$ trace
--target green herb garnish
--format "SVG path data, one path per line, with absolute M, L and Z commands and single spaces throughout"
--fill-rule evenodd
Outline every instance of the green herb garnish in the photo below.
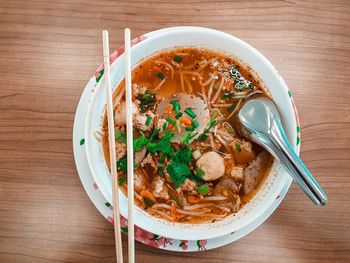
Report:
M 156 75 L 159 79 L 163 80 L 165 77 L 164 73 L 163 73 L 160 71 L 159 70 L 156 74 Z
M 194 131 L 194 128 L 192 127 L 186 127 L 185 130 L 188 131 Z
M 127 159 L 125 158 L 123 159 L 121 159 L 117 161 L 117 171 L 127 172 Z
M 150 125 L 152 121 L 152 117 L 150 116 L 148 116 L 145 123 L 147 126 L 151 126 Z
M 241 145 L 239 143 L 235 143 L 235 146 L 238 152 L 241 152 Z
M 199 141 L 205 141 L 208 137 L 207 133 L 202 133 L 204 134 L 201 134 L 198 138 Z
M 124 132 L 119 129 L 115 129 L 115 141 L 117 141 L 121 143 L 126 143 L 127 140 L 126 135 Z
M 154 105 L 156 101 L 156 97 L 154 93 L 152 93 L 147 90 L 145 94 L 139 94 L 137 97 L 137 98 L 140 102 L 140 107 L 142 112 L 144 112 L 150 107 Z
M 142 138 L 134 139 L 133 143 L 133 147 L 136 152 L 139 151 L 140 151 L 145 147 L 149 140 L 147 139 L 142 131 L 140 131 L 141 137 Z
M 233 96 L 233 94 L 230 90 L 229 92 L 223 93 L 221 97 L 223 100 L 224 98 L 224 100 L 229 98 Z
M 200 186 L 197 188 L 197 189 L 199 193 L 199 194 L 204 195 L 208 194 L 210 190 L 208 184 L 204 184 Z
M 143 198 L 145 205 L 151 207 L 149 206 L 153 206 L 154 202 L 146 198 Z
M 167 128 L 167 123 L 165 122 L 162 126 L 162 130 L 165 131 Z
M 176 123 L 171 117 L 167 117 L 166 120 L 167 122 L 173 125 L 177 124 Z
M 173 107 L 173 111 L 176 113 L 180 113 L 179 112 L 181 108 L 179 102 L 179 100 L 172 100 L 174 101 L 170 101 L 170 103 Z
M 198 120 L 193 120 L 192 123 L 192 127 L 195 128 L 199 127 L 199 123 Z
M 178 112 L 175 116 L 176 119 L 179 119 L 183 114 L 180 112 Z
M 118 184 L 119 186 L 123 185 L 126 181 L 127 180 L 127 176 L 125 175 L 124 175 L 118 180 Z
M 186 108 L 184 112 L 192 118 L 192 119 L 196 117 L 196 115 L 193 111 L 192 108 L 188 107 L 189 108 Z
M 176 55 L 175 55 L 173 59 L 175 62 L 180 63 L 182 62 L 183 58 L 182 56 Z
M 201 178 L 205 175 L 205 173 L 201 168 L 197 167 L 196 166 L 195 173 L 196 175 Z
M 184 147 L 175 153 L 175 154 L 166 169 L 170 176 L 170 181 L 174 182 L 175 188 L 178 188 L 185 180 L 187 178 L 192 174 L 189 164 L 193 159 L 192 154 L 189 148 L 188 147 Z

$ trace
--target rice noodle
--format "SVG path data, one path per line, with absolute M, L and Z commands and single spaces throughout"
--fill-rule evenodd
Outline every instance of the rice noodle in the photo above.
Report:
M 167 78 L 166 76 L 158 85 L 154 90 L 155 91 L 159 90 L 161 87 L 165 82 Z
M 193 205 L 183 206 L 183 209 L 188 211 L 189 210 L 195 210 L 201 208 L 209 207 L 211 206 L 215 206 L 215 204 L 213 203 L 200 203 L 202 204 L 197 204 Z
M 228 208 L 223 206 L 215 206 L 218 208 L 228 213 L 232 212 L 230 211 L 232 210 Z
M 208 201 L 221 201 L 229 199 L 225 196 L 207 196 L 209 197 L 205 197 L 201 200 Z
M 161 208 L 169 209 L 173 208 L 169 205 L 164 203 L 158 203 L 156 204 L 155 204 L 151 207 L 156 208 Z
M 183 76 L 184 80 L 188 87 L 190 93 L 191 92 L 192 93 L 193 92 L 193 88 L 190 82 L 187 78 L 188 77 Z
M 214 79 L 213 79 L 210 85 L 208 91 L 208 95 L 207 97 L 208 101 L 208 105 L 210 102 L 212 93 L 214 84 L 215 84 L 216 80 Z M 202 86 L 203 88 L 205 87 L 203 86 Z
M 172 66 L 168 63 L 163 61 L 155 61 L 156 64 L 160 64 L 164 65 L 170 69 L 171 71 L 171 77 L 173 80 L 174 76 L 174 70 Z
M 211 101 L 213 103 L 219 98 L 221 90 L 222 90 L 224 83 L 225 79 L 222 77 L 220 82 L 219 87 L 216 93 Z
M 227 144 L 222 137 L 218 134 L 216 134 L 216 138 L 221 142 L 219 143 L 222 143 L 226 149 L 230 149 L 229 148 Z
M 209 133 L 210 143 L 212 149 L 215 149 L 215 146 L 213 136 L 211 133 Z
M 207 214 L 205 213 L 212 211 L 209 209 L 210 210 L 198 211 L 199 212 L 193 211 L 194 212 L 190 211 L 187 211 L 182 209 L 176 208 L 176 211 L 182 214 L 187 215 L 198 216 L 202 216 L 203 214 Z
M 198 77 L 200 79 L 198 80 L 202 80 L 202 79 L 201 75 L 197 72 L 189 71 L 182 71 L 183 74 L 190 75 L 194 75 Z
M 174 218 L 169 215 L 168 213 L 162 212 L 162 211 L 151 208 L 149 208 L 146 210 L 152 213 L 153 211 L 153 213 L 168 219 L 170 221 L 174 221 Z
M 180 73 L 180 77 L 181 91 L 184 92 L 185 92 L 184 83 L 183 75 L 181 71 Z
M 236 113 L 240 106 L 242 102 L 242 99 L 240 99 L 237 104 L 235 108 L 229 115 L 227 118 L 228 119 L 229 119 Z
M 121 100 L 124 95 L 125 89 L 123 88 L 117 97 L 113 102 L 113 107 L 116 108 L 119 104 Z
M 233 105 L 232 103 L 228 103 L 226 104 L 212 104 L 213 107 L 219 107 L 217 108 L 224 107 L 229 107 Z
M 172 60 L 171 59 L 171 63 L 176 67 L 179 69 L 181 67 L 180 64 Z
M 251 96 L 256 95 L 254 94 L 259 94 L 264 93 L 260 90 L 256 90 L 250 93 L 245 96 L 245 99 L 247 99 Z
M 200 79 L 199 84 L 202 86 L 207 86 L 213 79 L 217 79 L 218 78 L 216 74 L 214 73 L 212 73 L 208 79 L 204 82 L 203 83 Z

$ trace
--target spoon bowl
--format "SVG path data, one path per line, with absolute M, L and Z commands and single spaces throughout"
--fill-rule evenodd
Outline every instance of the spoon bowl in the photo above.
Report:
M 251 99 L 246 102 L 240 110 L 237 117 L 240 124 L 238 126 L 242 135 L 255 142 L 270 152 L 284 167 L 298 185 L 314 204 L 318 206 L 324 206 L 327 202 L 327 198 L 323 190 L 319 185 L 301 160 L 294 151 L 285 133 L 281 120 L 279 112 L 273 101 L 265 97 L 258 97 L 260 98 Z

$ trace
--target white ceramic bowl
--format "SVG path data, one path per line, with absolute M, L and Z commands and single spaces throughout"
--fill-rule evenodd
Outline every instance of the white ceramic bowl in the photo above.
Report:
M 152 32 L 144 35 L 145 39 L 132 48 L 132 64 L 133 68 L 142 60 L 164 49 L 185 46 L 203 47 L 219 51 L 237 58 L 254 69 L 257 74 L 266 85 L 279 109 L 285 126 L 286 132 L 291 142 L 295 142 L 297 137 L 297 123 L 291 100 L 288 94 L 288 89 L 282 78 L 277 71 L 265 57 L 255 49 L 243 41 L 226 33 L 206 28 L 192 27 L 175 27 Z M 250 202 L 241 209 L 234 215 L 229 216 L 222 221 L 208 224 L 189 224 L 171 223 L 154 217 L 135 206 L 135 224 L 148 231 L 170 238 L 192 240 L 208 239 L 221 236 L 238 230 L 248 225 L 265 212 L 280 194 L 283 187 L 290 185 L 292 180 L 276 161 L 267 179 L 262 187 Z M 87 112 L 85 126 L 85 135 L 87 159 L 93 176 L 104 196 L 112 203 L 112 192 L 111 181 L 103 155 L 101 145 L 92 133 L 101 129 L 102 118 L 105 102 L 104 80 L 101 79 L 92 96 Z M 111 79 L 113 88 L 124 78 L 124 56 L 122 55 L 114 61 L 111 67 Z M 120 209 L 123 216 L 127 217 L 127 199 L 120 191 Z M 299 153 L 299 147 L 293 144 L 295 150 Z

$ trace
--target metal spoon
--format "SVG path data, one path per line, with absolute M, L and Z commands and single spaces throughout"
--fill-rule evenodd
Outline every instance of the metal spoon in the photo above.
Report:
M 240 110 L 237 117 L 240 131 L 242 135 L 257 143 L 270 152 L 284 167 L 289 173 L 298 185 L 314 204 L 318 206 L 324 206 L 327 202 L 327 197 L 322 189 L 318 184 L 301 160 L 294 151 L 285 134 L 279 113 L 276 106 L 273 101 L 265 97 L 258 97 L 260 98 L 251 99 L 246 102 Z

